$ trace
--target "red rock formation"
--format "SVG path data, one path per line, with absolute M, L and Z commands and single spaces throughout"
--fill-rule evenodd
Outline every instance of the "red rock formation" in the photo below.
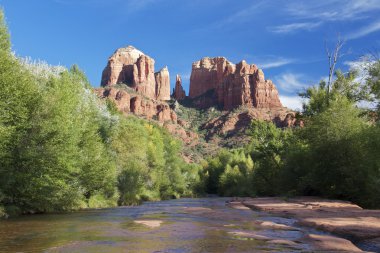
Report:
M 303 127 L 303 122 L 297 119 L 296 118 L 296 113 L 284 107 L 276 108 L 272 108 L 268 113 L 268 108 L 262 108 L 246 107 L 239 110 L 227 111 L 216 117 L 209 120 L 201 126 L 200 130 L 206 130 L 206 134 L 205 136 L 207 140 L 215 140 L 222 136 L 226 139 L 234 139 L 238 138 L 239 144 L 248 144 L 250 140 L 250 136 L 245 134 L 253 120 L 263 120 L 269 122 L 273 122 L 278 127 Z M 240 135 L 244 136 L 241 138 L 238 136 Z
M 176 82 L 175 87 L 172 94 L 173 98 L 174 98 L 179 101 L 179 100 L 183 100 L 186 96 L 185 90 L 183 89 L 182 84 L 182 80 L 180 76 L 180 75 L 177 74 L 176 77 Z
M 103 70 L 101 84 L 102 86 L 106 86 L 115 84 L 120 83 L 124 83 L 130 85 L 134 84 L 134 79 L 133 70 L 134 66 L 140 57 L 145 54 L 131 46 L 127 46 L 129 47 L 117 49 L 113 55 L 109 58 L 108 63 L 105 69 Z
M 118 110 L 124 113 L 126 113 L 130 112 L 130 99 L 131 99 L 129 94 L 123 90 L 120 90 L 115 88 L 111 88 L 107 89 L 100 88 L 98 89 L 94 89 L 95 92 L 98 97 L 105 98 L 111 98 L 112 101 L 114 101 L 116 106 Z
M 155 90 L 156 85 L 155 81 L 154 70 L 154 60 L 149 57 L 145 55 L 143 55 L 138 58 L 137 62 L 133 65 L 133 85 L 132 87 L 134 88 L 140 93 L 150 98 L 154 98 L 156 97 Z
M 151 99 L 170 100 L 170 87 L 169 74 L 166 67 L 155 76 L 154 69 L 154 65 L 155 61 L 151 58 L 135 48 L 131 46 L 118 49 L 109 59 L 106 68 L 103 70 L 101 84 L 103 87 L 121 83 L 127 84 L 141 94 Z
M 282 106 L 278 96 L 278 92 L 274 84 L 269 80 L 265 80 L 263 72 L 254 64 L 250 65 L 243 61 L 235 65 L 223 57 L 210 58 L 206 57 L 197 62 L 193 63 L 190 81 L 190 98 L 195 98 L 195 103 L 200 107 L 207 107 L 211 105 L 218 105 L 222 107 L 226 110 L 230 110 L 241 105 L 245 105 L 260 108 L 278 108 Z
M 156 100 L 146 98 L 146 97 L 136 94 L 129 94 L 126 90 L 110 87 L 108 88 L 102 88 L 94 89 L 97 96 L 102 99 L 109 99 L 114 102 L 116 106 L 119 110 L 125 114 L 132 113 L 138 116 L 144 117 L 148 119 L 156 119 L 160 122 L 164 122 L 169 121 L 177 124 L 177 116 L 167 103 Z
M 156 99 L 163 100 L 170 100 L 170 77 L 169 72 L 167 67 L 162 68 L 160 71 L 155 73 L 156 91 Z

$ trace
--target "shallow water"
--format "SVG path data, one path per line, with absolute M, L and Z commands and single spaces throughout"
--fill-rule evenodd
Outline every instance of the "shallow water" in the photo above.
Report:
M 259 227 L 254 221 L 272 221 L 283 224 L 293 224 L 293 220 L 284 218 L 274 217 L 250 210 L 239 210 L 231 208 L 225 205 L 227 198 L 204 198 L 202 199 L 183 199 L 158 202 L 147 202 L 140 206 L 93 210 L 62 214 L 25 216 L 8 220 L 0 221 L 0 252 L 159 252 L 294 252 L 307 250 L 309 246 L 297 240 L 303 236 L 303 232 L 298 230 L 277 230 Z M 136 220 L 150 220 L 163 222 L 159 227 L 151 227 L 133 222 Z M 295 245 L 285 245 L 283 241 L 296 241 Z M 283 239 L 279 244 L 278 239 Z

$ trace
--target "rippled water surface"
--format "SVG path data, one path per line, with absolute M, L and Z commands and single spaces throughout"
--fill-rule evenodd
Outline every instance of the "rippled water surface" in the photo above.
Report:
M 264 229 L 259 227 L 254 221 L 261 220 L 273 221 L 284 224 L 293 222 L 283 218 L 273 217 L 250 210 L 238 210 L 226 206 L 226 198 L 205 198 L 203 199 L 184 199 L 156 202 L 148 202 L 136 207 L 124 207 L 108 209 L 92 210 L 63 214 L 25 216 L 4 221 L 0 221 L 0 252 L 159 252 L 293 252 L 307 250 L 308 246 L 296 241 L 303 235 L 300 231 Z M 134 222 L 137 221 L 153 221 L 157 224 L 161 222 L 160 226 L 152 227 Z M 291 245 L 283 243 L 290 240 L 298 243 Z

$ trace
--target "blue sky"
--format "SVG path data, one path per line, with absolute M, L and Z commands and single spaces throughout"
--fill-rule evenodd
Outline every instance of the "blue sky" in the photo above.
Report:
M 44 60 L 53 65 L 61 64 L 67 66 L 77 64 L 86 72 L 93 86 L 99 86 L 102 71 L 106 64 L 108 57 L 117 49 L 131 44 L 156 60 L 156 71 L 167 65 L 170 71 L 172 87 L 177 73 L 182 75 L 185 89 L 188 91 L 191 63 L 205 56 L 224 56 L 236 63 L 243 59 L 250 63 L 254 63 L 263 68 L 267 79 L 273 80 L 279 89 L 282 101 L 286 105 L 293 108 L 300 107 L 297 92 L 327 76 L 328 68 L 325 50 L 325 42 L 332 48 L 339 35 L 345 40 L 342 57 L 338 67 L 346 71 L 349 67 L 348 62 L 356 61 L 363 55 L 380 51 L 380 0 L 291 0 L 252 1 L 244 0 L 234 1 L 226 0 L 52 0 L 0 0 L 0 5 L 4 9 L 11 34 L 13 49 L 17 55 Z

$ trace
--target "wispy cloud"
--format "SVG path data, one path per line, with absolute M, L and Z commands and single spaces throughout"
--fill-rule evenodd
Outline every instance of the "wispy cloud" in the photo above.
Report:
M 297 91 L 307 86 L 306 84 L 301 81 L 301 80 L 303 77 L 303 75 L 299 74 L 289 73 L 285 73 L 281 75 L 276 77 L 275 78 L 275 83 L 279 86 L 284 90 L 286 90 L 290 92 L 293 91 Z
M 225 27 L 227 25 L 246 22 L 247 21 L 254 17 L 254 14 L 259 12 L 262 11 L 263 7 L 266 6 L 267 2 L 262 0 L 263 1 L 255 1 L 255 3 L 249 6 L 230 15 L 214 24 L 213 25 L 214 27 L 219 28 Z
M 289 59 L 280 57 L 278 58 L 273 58 L 269 57 L 265 60 L 256 62 L 256 64 L 259 68 L 263 69 L 267 69 L 279 67 L 287 65 L 295 62 L 295 60 L 293 59 Z
M 380 31 L 380 20 L 377 20 L 377 21 L 370 24 L 362 28 L 347 35 L 346 34 L 346 39 L 349 40 L 357 39 L 363 37 L 367 35 L 375 32 Z
M 362 19 L 367 17 L 366 14 L 371 12 L 375 12 L 380 9 L 380 0 L 329 0 L 319 1 L 315 0 L 303 1 L 299 0 L 297 1 L 293 1 L 288 4 L 286 8 L 289 14 L 294 17 L 304 19 L 314 19 L 324 21 L 337 21 L 357 19 Z
M 283 33 L 283 34 L 287 33 L 291 33 L 302 30 L 310 31 L 320 26 L 323 22 L 321 21 L 319 22 L 312 22 L 294 23 L 290 24 L 282 25 L 271 27 L 268 28 L 268 30 L 274 33 Z
M 380 9 L 380 0 L 326 0 L 322 1 L 312 0 L 306 1 L 297 0 L 282 3 L 285 4 L 284 13 L 287 18 L 293 21 L 292 23 L 284 24 L 268 28 L 268 30 L 274 33 L 285 34 L 301 31 L 310 31 L 328 22 L 347 21 L 351 21 L 361 19 L 368 19 L 374 13 L 378 12 Z M 380 22 L 377 22 L 368 27 L 350 35 L 351 38 L 361 37 L 380 29 L 378 25 Z

